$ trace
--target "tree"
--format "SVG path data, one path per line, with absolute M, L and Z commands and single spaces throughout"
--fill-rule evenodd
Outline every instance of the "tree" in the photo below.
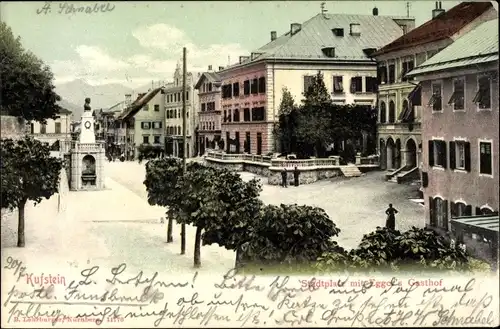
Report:
M 167 215 L 168 219 L 167 230 L 167 242 L 169 243 L 173 242 L 173 222 L 176 212 L 179 211 L 179 206 L 182 201 L 178 193 L 175 193 L 178 179 L 182 176 L 182 164 L 178 159 L 172 158 L 166 158 L 164 159 L 159 159 L 151 160 L 146 163 L 146 177 L 144 183 L 148 196 L 148 201 L 150 205 L 159 205 L 167 208 Z
M 297 107 L 291 94 L 285 86 L 282 92 L 282 98 L 279 109 L 279 120 L 278 126 L 276 132 L 276 137 L 281 141 L 282 149 L 282 153 L 290 153 L 294 150 L 295 146 L 295 139 L 297 123 Z
M 1 139 L 1 207 L 13 210 L 18 209 L 18 240 L 17 247 L 25 247 L 25 208 L 27 201 L 34 201 L 35 205 L 41 202 L 43 198 L 49 199 L 54 194 L 58 192 L 60 172 L 63 165 L 63 160 L 50 156 L 50 148 L 41 142 L 30 137 L 26 137 L 23 139 L 15 141 L 11 139 Z
M 43 123 L 49 118 L 55 119 L 61 108 L 55 103 L 61 100 L 60 96 L 55 93 L 53 82 L 53 75 L 48 67 L 38 58 L 33 54 L 23 48 L 19 37 L 15 38 L 10 28 L 4 23 L 0 23 L 0 50 L 1 72 L 2 80 L 0 94 L 2 97 L 0 104 L 0 110 L 2 114 L 6 114 L 22 118 L 28 121 L 34 120 Z
M 332 101 L 324 82 L 323 75 L 320 70 L 316 75 L 312 77 L 312 83 L 304 93 L 303 105 L 306 107 L 311 106 L 330 104 Z

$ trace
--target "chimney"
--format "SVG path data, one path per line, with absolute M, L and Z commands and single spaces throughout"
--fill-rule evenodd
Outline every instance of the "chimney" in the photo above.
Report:
M 445 12 L 445 11 L 446 10 L 442 9 L 442 5 L 441 1 L 437 1 L 439 2 L 435 2 L 435 8 L 436 9 L 432 10 L 432 17 L 433 19 Z
M 379 14 L 378 9 L 377 7 L 376 7 L 374 7 L 372 11 L 373 16 L 378 16 L 378 12 Z
M 301 24 L 297 23 L 292 23 L 290 28 L 290 32 L 292 36 L 293 35 L 300 31 L 301 29 Z
M 125 105 L 128 106 L 131 104 L 132 98 L 131 100 L 132 96 L 131 94 L 126 94 L 125 97 Z
M 271 31 L 271 41 L 272 41 L 276 40 L 277 36 L 277 32 L 275 31 Z
M 212 71 L 212 65 L 209 65 L 208 67 L 208 71 Z

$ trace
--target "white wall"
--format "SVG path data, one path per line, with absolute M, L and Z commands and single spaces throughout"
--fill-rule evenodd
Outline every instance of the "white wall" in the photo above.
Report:
M 61 124 L 61 134 L 69 134 L 70 132 L 70 126 L 71 120 L 70 116 L 61 114 L 59 118 L 55 119 L 49 119 L 47 120 L 46 129 L 46 134 L 54 134 L 55 132 L 55 126 L 56 122 L 62 123 Z M 41 124 L 38 122 L 34 121 L 30 123 L 33 124 L 34 131 L 32 132 L 35 134 L 40 134 Z
M 358 76 L 376 77 L 376 66 L 374 62 L 373 65 L 345 66 L 335 65 L 294 65 L 276 64 L 273 71 L 273 64 L 268 64 L 267 70 L 268 70 L 267 88 L 268 96 L 268 120 L 273 120 L 273 104 L 276 116 L 281 102 L 283 86 L 287 88 L 295 99 L 296 104 L 300 104 L 303 99 L 304 85 L 304 76 L 309 75 L 316 75 L 319 69 L 322 73 L 326 88 L 334 100 L 341 99 L 345 99 L 345 104 L 353 104 L 355 99 L 369 101 L 372 106 L 376 106 L 376 93 L 366 93 L 350 94 L 350 88 L 351 78 Z M 333 76 L 343 76 L 343 85 L 345 94 L 341 97 L 333 94 Z M 366 87 L 365 81 L 363 78 L 363 92 Z M 363 105 L 369 104 L 363 102 Z M 274 89 L 274 96 L 272 93 Z

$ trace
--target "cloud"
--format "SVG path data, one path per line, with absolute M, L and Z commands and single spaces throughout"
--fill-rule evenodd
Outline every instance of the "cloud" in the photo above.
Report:
M 177 65 L 181 64 L 183 47 L 187 47 L 187 58 L 188 70 L 195 72 L 205 71 L 211 64 L 215 69 L 219 66 L 226 66 L 229 58 L 231 63 L 235 63 L 241 55 L 245 55 L 249 52 L 238 43 L 221 44 L 196 45 L 185 32 L 173 26 L 165 24 L 156 24 L 138 28 L 132 32 L 133 37 L 137 39 L 141 47 L 137 48 L 137 53 L 129 57 L 114 57 L 105 49 L 92 45 L 78 45 L 74 50 L 79 59 L 72 61 L 52 61 L 51 66 L 58 84 L 77 79 L 84 79 L 94 84 L 115 82 L 129 85 L 152 80 L 165 80 L 170 81 Z

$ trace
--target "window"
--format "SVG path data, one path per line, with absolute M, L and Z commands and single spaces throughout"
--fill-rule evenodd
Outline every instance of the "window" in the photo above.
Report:
M 244 152 L 246 153 L 250 153 L 251 151 L 251 139 L 250 132 L 246 132 L 246 134 L 244 146 Z
M 186 100 L 189 100 L 189 91 L 186 91 Z
M 360 36 L 361 34 L 360 28 L 360 24 L 356 23 L 352 23 L 351 25 L 350 23 L 350 35 L 355 36 Z
M 160 140 L 161 136 L 155 135 L 154 138 L 154 144 L 160 144 Z
M 388 83 L 395 83 L 395 64 L 390 64 L 389 67 L 389 79 Z
M 203 113 L 206 109 L 206 105 L 207 104 L 203 103 L 201 105 L 201 110 Z
M 160 110 L 160 106 L 157 104 L 154 105 L 154 110 L 155 112 L 159 112 Z
M 432 83 L 432 95 L 429 101 L 428 106 L 432 106 L 433 110 L 433 112 L 438 112 L 442 111 L 442 103 L 441 84 L 439 83 Z
M 430 207 L 430 216 L 431 226 L 442 228 L 448 230 L 447 205 L 447 201 L 438 197 L 434 199 L 430 198 L 431 202 Z
M 450 169 L 456 169 L 465 170 L 470 172 L 470 143 L 465 141 L 450 141 Z
M 251 121 L 250 113 L 250 109 L 248 108 L 244 108 L 244 122 L 247 122 Z
M 481 142 L 479 143 L 480 153 L 480 160 L 479 158 L 480 164 L 480 174 L 491 175 L 493 174 L 492 169 L 492 146 L 491 142 Z
M 451 217 L 453 218 L 465 216 L 471 216 L 472 214 L 472 208 L 470 205 L 468 206 L 463 202 L 460 201 L 455 203 L 451 202 Z
M 309 90 L 309 88 L 311 88 L 313 84 L 314 76 L 304 76 L 304 93 L 308 92 Z
M 480 208 L 479 214 L 484 215 L 489 215 L 494 213 L 492 209 L 491 209 L 486 206 L 484 206 Z
M 362 92 L 362 77 L 352 77 L 351 80 L 351 85 L 350 92 L 353 93 L 358 93 Z
M 143 144 L 149 144 L 149 136 L 143 136 Z
M 212 83 L 208 83 L 208 91 L 211 92 L 212 90 Z
M 464 105 L 465 85 L 465 80 L 463 79 L 455 79 L 453 82 L 453 93 L 448 103 L 449 105 L 453 104 L 453 109 L 456 110 L 463 110 L 465 109 Z
M 149 109 L 149 104 L 145 104 L 143 108 L 144 111 L 148 111 Z
M 147 129 L 151 129 L 150 122 L 142 122 L 141 124 L 141 128 L 147 130 Z
M 343 76 L 334 76 L 333 79 L 333 93 L 336 94 L 340 94 L 344 93 L 343 84 Z
M 177 135 L 181 135 L 182 134 L 182 130 L 180 126 L 177 126 Z
M 400 77 L 401 81 L 406 81 L 405 76 L 407 72 L 408 74 L 408 63 L 406 62 L 402 62 L 402 68 Z
M 42 134 L 46 134 L 46 124 L 40 124 L 40 133 Z
M 259 107 L 257 108 L 252 108 L 252 121 L 264 121 L 265 117 L 265 108 L 263 107 Z
M 227 122 L 232 122 L 232 114 L 231 110 L 227 110 L 228 115 L 227 116 Z
M 227 112 L 225 109 L 223 112 L 223 122 L 227 122 Z
M 377 82 L 377 78 L 373 77 L 366 77 L 366 92 L 370 93 L 374 93 L 377 92 L 378 86 Z
M 240 83 L 236 82 L 234 83 L 233 84 L 233 94 L 235 97 L 239 96 L 239 84 Z
M 244 95 L 249 95 L 250 93 L 250 82 L 249 80 L 245 80 L 244 83 Z
M 395 121 L 396 116 L 395 109 L 395 105 L 394 101 L 391 100 L 389 103 L 389 115 L 388 122 L 390 123 L 394 123 Z
M 30 133 L 33 134 L 34 134 L 34 123 L 30 123 Z
M 387 82 L 387 68 L 384 64 L 384 66 L 380 66 L 378 69 L 378 80 L 379 84 L 386 84 Z
M 207 103 L 207 105 L 206 110 L 209 111 L 215 111 L 215 102 L 211 102 Z
M 227 98 L 231 98 L 232 96 L 232 84 L 222 85 L 222 98 L 226 99 Z
M 478 80 L 478 91 L 473 101 L 475 103 L 478 105 L 479 109 L 490 109 L 491 107 L 491 78 L 488 76 L 481 76 Z
M 60 122 L 56 122 L 55 125 L 55 132 L 56 134 L 60 134 L 61 132 L 61 124 Z
M 385 102 L 382 101 L 380 104 L 380 123 L 385 123 L 386 121 L 386 106 Z
M 153 129 L 161 129 L 162 127 L 162 122 L 160 121 L 158 122 L 153 122 Z
M 344 35 L 344 29 L 342 28 L 335 28 L 331 30 L 333 31 L 331 32 L 333 32 L 335 36 L 343 37 Z
M 265 93 L 266 91 L 266 82 L 265 77 L 261 77 L 260 79 L 259 77 L 258 85 L 258 89 L 259 93 Z
M 234 109 L 233 112 L 233 122 L 239 122 L 240 120 L 239 111 L 238 109 Z
M 441 140 L 430 140 L 429 143 L 429 166 L 433 167 L 438 166 L 444 168 L 448 167 L 447 166 L 447 165 L 446 142 Z
M 251 93 L 253 94 L 257 94 L 258 92 L 258 79 L 254 78 L 251 83 Z

